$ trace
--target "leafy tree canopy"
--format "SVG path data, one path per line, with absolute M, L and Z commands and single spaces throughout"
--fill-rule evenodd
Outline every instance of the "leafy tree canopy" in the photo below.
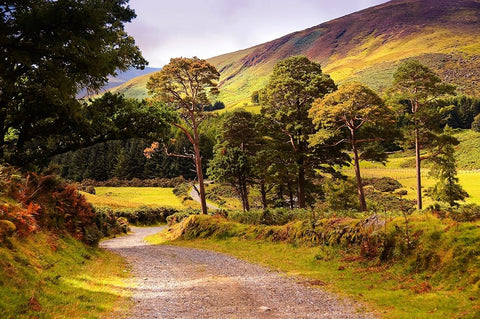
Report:
M 441 122 L 440 120 L 445 110 L 441 108 L 435 103 L 438 98 L 455 94 L 455 86 L 445 83 L 431 70 L 427 66 L 423 65 L 418 61 L 412 59 L 404 62 L 395 70 L 392 90 L 399 100 L 407 100 L 410 110 L 404 114 L 406 124 L 405 128 L 411 134 L 405 134 L 412 137 L 409 142 L 412 142 L 415 146 L 416 169 L 417 181 L 417 208 L 422 210 L 421 175 L 421 162 L 423 159 L 420 155 L 420 151 L 430 145 L 433 140 L 435 140 L 435 135 L 440 132 Z
M 312 118 L 318 129 L 311 139 L 313 145 L 321 144 L 330 141 L 337 144 L 347 142 L 353 154 L 360 206 L 363 211 L 367 210 L 360 170 L 359 159 L 386 161 L 386 153 L 378 147 L 378 143 L 393 135 L 389 134 L 394 122 L 391 112 L 385 105 L 383 101 L 376 93 L 366 86 L 358 82 L 352 82 L 342 86 L 336 91 L 314 102 L 309 114 Z
M 76 130 L 82 107 L 75 97 L 77 91 L 83 87 L 93 90 L 98 89 L 106 83 L 108 75 L 113 75 L 117 69 L 126 70 L 131 67 L 143 68 L 146 63 L 132 37 L 128 36 L 124 30 L 124 23 L 130 22 L 135 16 L 134 11 L 128 7 L 128 0 L 89 0 L 81 1 L 71 0 L 53 1 L 43 0 L 21 1 L 8 0 L 0 2 L 0 46 L 3 56 L 0 67 L 0 157 L 7 153 L 13 154 L 10 159 L 21 158 L 24 153 L 50 148 L 49 144 L 62 144 L 64 135 Z
M 306 207 L 306 192 L 305 188 L 307 175 L 314 175 L 314 166 L 321 162 L 323 163 L 334 158 L 338 159 L 337 154 L 321 151 L 313 156 L 312 155 L 316 150 L 312 149 L 308 143 L 309 136 L 314 133 L 314 126 L 308 114 L 312 101 L 336 90 L 336 85 L 329 75 L 323 73 L 320 64 L 314 62 L 303 56 L 295 56 L 279 61 L 274 67 L 273 72 L 265 88 L 261 91 L 260 99 L 263 105 L 261 112 L 266 118 L 272 122 L 272 128 L 277 129 L 283 133 L 285 141 L 291 143 L 290 158 L 296 167 L 298 204 L 300 208 Z
M 201 151 L 200 147 L 201 141 L 199 129 L 200 124 L 209 116 L 204 108 L 210 105 L 209 95 L 212 96 L 219 94 L 216 82 L 220 75 L 216 68 L 205 60 L 196 57 L 190 58 L 172 58 L 169 63 L 160 71 L 151 76 L 147 83 L 148 92 L 153 95 L 152 100 L 162 102 L 172 106 L 182 121 L 172 121 L 171 124 L 183 131 L 193 146 L 193 154 L 170 154 L 168 155 L 192 159 L 195 163 L 197 174 L 202 212 L 206 214 L 207 210 L 203 177 Z M 152 144 L 152 148 L 146 149 L 145 155 L 148 156 L 158 148 L 159 144 Z

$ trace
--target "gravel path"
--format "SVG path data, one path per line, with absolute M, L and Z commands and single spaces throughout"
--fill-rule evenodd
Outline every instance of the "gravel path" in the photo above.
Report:
M 136 305 L 131 312 L 131 318 L 374 318 L 373 315 L 360 313 L 356 311 L 353 303 L 341 300 L 331 294 L 287 278 L 276 272 L 221 254 L 209 251 L 169 246 L 150 246 L 143 241 L 144 237 L 160 231 L 163 227 L 145 228 L 132 228 L 134 234 L 101 242 L 102 247 L 113 251 L 125 257 L 133 268 L 134 279 L 137 284 L 133 295 Z
M 201 203 L 201 202 L 198 189 L 199 189 L 199 184 L 197 184 L 193 186 L 190 192 L 190 198 L 191 196 L 193 200 L 199 202 L 197 203 Z M 218 210 L 221 209 L 217 206 L 213 204 L 212 204 L 207 201 L 207 208 L 211 210 Z M 204 182 L 207 184 L 210 182 L 206 181 Z

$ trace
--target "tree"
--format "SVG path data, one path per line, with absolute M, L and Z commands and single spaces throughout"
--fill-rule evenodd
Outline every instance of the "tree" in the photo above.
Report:
M 31 159 L 42 154 L 46 148 L 53 149 L 52 145 L 63 145 L 65 134 L 76 130 L 81 122 L 81 106 L 75 95 L 80 88 L 85 87 L 93 92 L 108 82 L 107 76 L 115 74 L 116 70 L 126 70 L 132 67 L 143 68 L 146 63 L 132 37 L 128 36 L 124 30 L 124 25 L 136 17 L 134 11 L 128 7 L 128 0 L 87 0 L 83 1 L 69 0 L 56 1 L 40 0 L 25 1 L 9 0 L 0 4 L 0 46 L 2 53 L 2 60 L 0 66 L 0 158 L 13 162 L 27 155 Z
M 234 187 L 242 202 L 243 211 L 249 211 L 250 207 L 248 197 L 249 192 L 248 187 L 251 177 L 251 160 L 244 151 L 243 151 L 238 147 L 231 147 L 223 148 L 219 147 L 213 159 L 210 163 L 208 171 L 208 174 L 215 179 L 229 184 Z
M 429 189 L 429 193 L 434 200 L 448 203 L 451 206 L 457 206 L 457 200 L 464 200 L 468 195 L 459 183 L 459 178 L 458 180 L 455 158 L 455 150 L 454 146 L 458 145 L 459 141 L 452 136 L 452 130 L 447 126 L 444 131 L 444 133 L 437 138 L 436 143 L 439 150 L 439 154 L 431 159 L 433 164 L 430 170 L 430 175 L 439 180 L 433 187 Z
M 207 209 L 205 194 L 205 190 L 202 167 L 202 159 L 200 149 L 200 142 L 199 125 L 206 119 L 207 115 L 204 108 L 211 104 L 207 95 L 214 95 L 218 94 L 217 85 L 216 81 L 219 79 L 219 74 L 215 67 L 204 60 L 194 57 L 192 58 L 174 58 L 160 71 L 151 76 L 147 83 L 147 88 L 153 96 L 153 100 L 166 103 L 172 107 L 176 112 L 181 120 L 172 122 L 172 125 L 178 128 L 185 133 L 193 147 L 193 154 L 173 154 L 168 152 L 168 148 L 164 148 L 168 155 L 192 159 L 194 161 L 198 180 L 202 211 L 206 215 Z M 147 150 L 147 155 L 151 152 Z
M 424 158 L 421 157 L 421 150 L 424 149 L 433 138 L 435 131 L 439 129 L 439 125 L 440 111 L 435 104 L 435 100 L 440 97 L 454 94 L 455 88 L 454 86 L 443 82 L 433 71 L 416 60 L 407 60 L 398 67 L 394 74 L 393 89 L 397 94 L 399 99 L 407 101 L 410 108 L 408 118 L 410 125 L 409 130 L 413 131 L 413 136 L 415 148 L 416 168 L 417 190 L 417 209 L 422 209 L 422 203 L 421 162 Z
M 254 105 L 258 105 L 260 102 L 259 95 L 259 91 L 258 90 L 254 91 L 251 95 L 251 101 Z
M 298 206 L 302 208 L 306 207 L 306 175 L 315 173 L 313 168 L 319 161 L 319 156 L 312 156 L 314 151 L 308 144 L 309 135 L 314 133 L 314 126 L 308 114 L 311 104 L 314 100 L 336 90 L 336 86 L 330 76 L 323 73 L 320 64 L 311 61 L 303 56 L 296 56 L 279 61 L 274 67 L 273 72 L 266 86 L 260 93 L 262 105 L 261 113 L 269 120 L 283 133 L 286 142 L 291 146 L 292 158 L 296 167 Z
M 394 126 L 390 111 L 385 105 L 380 97 L 368 87 L 358 82 L 344 84 L 336 91 L 327 95 L 322 99 L 316 100 L 312 105 L 309 114 L 317 128 L 317 132 L 312 137 L 310 141 L 314 146 L 333 139 L 337 144 L 346 142 L 350 145 L 353 156 L 359 202 L 362 212 L 367 210 L 359 163 L 360 159 L 383 161 L 386 159 L 385 153 L 378 149 L 378 144 L 372 146 L 392 134 L 386 134 L 388 128 Z
M 248 188 L 256 179 L 255 173 L 256 167 L 259 163 L 257 155 L 264 147 L 263 138 L 257 127 L 260 123 L 261 119 L 261 115 L 256 115 L 242 109 L 237 109 L 232 112 L 228 112 L 223 116 L 223 120 L 218 127 L 217 141 L 214 158 L 209 164 L 209 168 L 208 172 L 213 178 L 222 182 L 226 182 L 233 186 L 242 201 L 243 210 L 247 212 L 250 208 L 248 196 L 249 192 Z

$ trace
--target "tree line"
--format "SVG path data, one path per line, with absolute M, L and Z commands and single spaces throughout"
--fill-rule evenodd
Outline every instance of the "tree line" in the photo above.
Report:
M 298 208 L 307 208 L 308 188 L 315 176 L 326 174 L 339 177 L 338 168 L 348 164 L 352 156 L 360 209 L 367 210 L 359 162 L 365 160 L 385 162 L 388 148 L 413 148 L 415 152 L 417 177 L 417 207 L 422 210 L 421 162 L 427 159 L 444 157 L 444 161 L 436 161 L 438 169 L 444 171 L 453 157 L 452 145 L 459 144 L 448 129 L 443 130 L 447 112 L 456 107 L 439 104 L 439 99 L 454 95 L 455 87 L 442 81 L 434 72 L 416 60 L 408 60 L 401 64 L 395 72 L 391 88 L 384 99 L 364 84 L 356 82 L 346 83 L 338 87 L 330 77 L 323 72 L 320 65 L 303 56 L 297 56 L 278 61 L 266 86 L 251 97 L 262 105 L 260 116 L 239 110 L 224 115 L 217 131 L 217 139 L 212 160 L 208 164 L 208 174 L 211 178 L 231 184 L 241 198 L 244 210 L 249 210 L 248 196 L 250 187 L 259 188 L 263 206 L 267 207 L 266 196 L 269 191 L 288 189 Z M 156 141 L 144 151 L 148 158 L 160 150 L 171 156 L 191 159 L 196 167 L 201 199 L 204 205 L 203 168 L 199 134 L 200 126 L 209 116 L 204 107 L 217 92 L 218 73 L 207 61 L 195 58 L 173 58 L 166 67 L 151 77 L 147 85 L 152 96 L 151 103 L 157 107 L 170 110 L 176 117 L 171 124 L 185 133 L 193 148 L 193 152 L 175 153 L 168 152 L 172 141 Z M 464 198 L 465 194 L 455 179 L 456 170 L 451 170 L 450 187 L 435 187 L 438 198 L 450 197 L 450 204 Z

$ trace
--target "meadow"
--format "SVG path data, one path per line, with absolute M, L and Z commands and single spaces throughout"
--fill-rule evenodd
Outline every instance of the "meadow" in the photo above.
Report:
M 387 167 L 376 167 L 369 165 L 362 168 L 362 178 L 373 178 L 390 177 L 399 181 L 404 187 L 403 189 L 407 191 L 407 195 L 403 197 L 412 200 L 416 199 L 416 174 L 414 168 L 390 168 L 387 163 Z M 474 170 L 460 170 L 458 174 L 459 181 L 462 186 L 469 195 L 466 199 L 464 203 L 480 204 L 480 171 Z M 422 188 L 425 190 L 432 186 L 437 182 L 429 174 L 428 168 L 422 170 Z M 427 205 L 434 203 L 429 197 L 425 196 L 423 202 Z M 343 172 L 350 176 L 354 176 L 353 169 L 347 169 Z
M 86 193 L 83 193 L 89 202 L 98 207 L 109 207 L 114 209 L 123 208 L 152 207 L 161 207 L 184 208 L 186 207 L 179 198 L 173 194 L 173 188 L 138 187 L 95 187 L 96 194 L 94 195 Z

